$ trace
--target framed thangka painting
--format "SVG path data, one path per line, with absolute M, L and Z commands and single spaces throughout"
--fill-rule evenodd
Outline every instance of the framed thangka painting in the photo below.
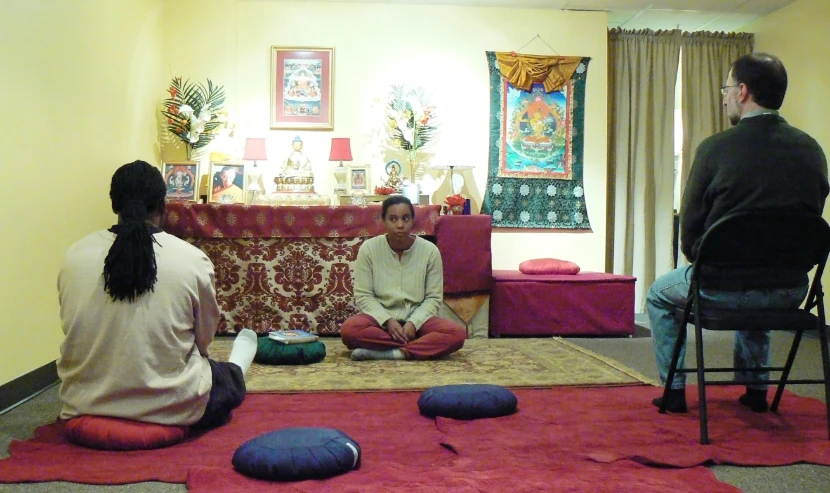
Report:
M 334 48 L 289 48 L 273 46 L 271 50 L 271 88 L 270 125 L 272 129 L 333 130 L 333 96 Z
M 167 186 L 166 199 L 169 201 L 197 201 L 198 167 L 198 162 L 194 161 L 186 161 L 184 162 L 167 162 L 163 164 L 164 178 Z
M 583 168 L 585 83 L 589 58 L 528 55 L 487 52 L 490 75 L 490 132 L 488 180 L 481 213 L 492 215 L 494 227 L 528 228 L 590 229 L 584 197 Z M 535 78 L 521 72 L 529 67 Z
M 370 188 L 369 177 L 369 165 L 351 165 L 349 168 L 349 190 L 353 195 L 355 192 L 367 194 Z

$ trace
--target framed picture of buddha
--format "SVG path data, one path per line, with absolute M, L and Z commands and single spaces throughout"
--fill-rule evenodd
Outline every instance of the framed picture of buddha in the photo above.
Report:
M 276 129 L 333 130 L 333 94 L 334 48 L 304 48 L 271 46 L 271 84 L 270 127 Z
M 350 194 L 359 193 L 368 193 L 370 189 L 369 176 L 369 165 L 350 165 L 348 176 L 349 190 Z
M 198 179 L 199 175 L 198 170 L 198 162 L 194 161 L 184 161 L 182 162 L 167 162 L 163 164 L 163 174 L 167 188 L 166 199 L 169 201 L 191 201 L 195 202 L 197 198 Z

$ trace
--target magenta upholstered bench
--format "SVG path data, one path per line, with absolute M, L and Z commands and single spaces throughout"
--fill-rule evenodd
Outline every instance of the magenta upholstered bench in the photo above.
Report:
M 494 270 L 490 306 L 490 318 L 489 333 L 491 337 L 512 336 L 615 336 L 634 335 L 635 277 L 601 273 L 581 272 L 574 275 L 529 275 L 510 270 Z

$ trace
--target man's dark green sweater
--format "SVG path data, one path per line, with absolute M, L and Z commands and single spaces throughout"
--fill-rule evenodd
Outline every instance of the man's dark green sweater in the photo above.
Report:
M 742 119 L 736 126 L 705 139 L 698 147 L 683 197 L 680 214 L 681 251 L 692 263 L 696 258 L 702 236 L 719 219 L 732 212 L 755 210 L 798 210 L 821 214 L 829 190 L 826 157 L 817 142 L 804 132 L 791 126 L 777 114 L 763 114 Z

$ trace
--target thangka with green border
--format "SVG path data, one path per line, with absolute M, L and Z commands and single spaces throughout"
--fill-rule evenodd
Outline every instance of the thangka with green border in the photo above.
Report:
M 507 54 L 487 52 L 490 76 L 491 97 L 490 102 L 490 144 L 488 177 L 482 213 L 491 215 L 493 227 L 591 230 L 586 208 L 583 175 L 585 88 L 589 57 L 559 57 L 571 61 L 571 70 L 556 70 L 558 57 L 543 57 L 532 55 L 518 55 L 546 62 L 545 68 L 561 80 L 559 84 L 548 83 L 553 77 L 549 75 L 547 81 L 525 80 L 521 82 L 527 89 L 516 87 L 504 75 L 506 65 L 496 58 Z M 516 62 L 514 72 L 526 67 Z M 556 90 L 547 92 L 554 85 L 561 86 Z

